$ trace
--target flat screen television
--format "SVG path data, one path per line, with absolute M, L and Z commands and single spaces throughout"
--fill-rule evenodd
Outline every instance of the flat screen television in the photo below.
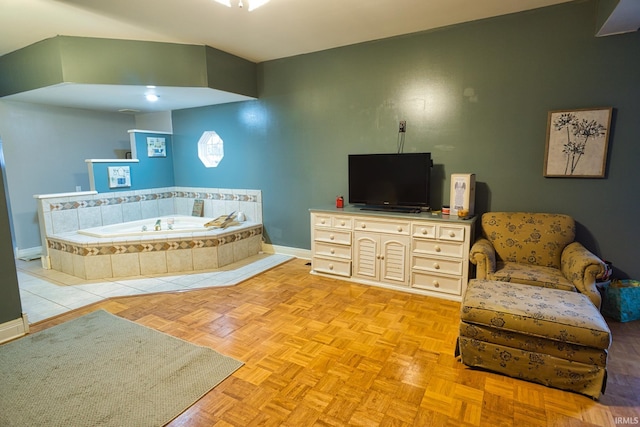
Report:
M 348 162 L 349 196 L 349 204 L 361 204 L 371 208 L 406 210 L 417 210 L 429 207 L 430 185 L 432 162 L 430 153 L 396 153 L 392 154 L 357 154 L 349 155 Z

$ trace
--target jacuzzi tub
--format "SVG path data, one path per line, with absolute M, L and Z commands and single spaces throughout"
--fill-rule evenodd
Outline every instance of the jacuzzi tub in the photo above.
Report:
M 129 236 L 146 236 L 150 237 L 157 235 L 180 233 L 200 232 L 214 229 L 211 227 L 205 227 L 206 223 L 212 220 L 212 218 L 208 218 L 180 215 L 173 215 L 109 225 L 78 230 L 79 234 L 95 237 L 102 238 Z M 160 230 L 156 230 L 155 227 L 158 220 L 160 221 Z
M 216 269 L 259 253 L 262 242 L 262 224 L 248 221 L 222 229 L 204 226 L 211 218 L 172 215 L 57 234 L 47 236 L 47 244 L 51 268 L 69 274 L 85 279 L 100 279 L 118 277 L 198 271 Z M 155 224 L 160 219 L 160 230 L 156 231 Z M 172 229 L 167 223 L 173 218 Z

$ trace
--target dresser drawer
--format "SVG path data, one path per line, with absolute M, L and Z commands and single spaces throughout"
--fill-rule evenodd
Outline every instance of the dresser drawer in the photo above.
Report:
M 314 256 L 312 261 L 313 263 L 313 270 L 317 272 L 342 276 L 349 277 L 351 276 L 351 261 L 347 260 L 343 260 L 334 258 L 333 259 L 317 257 Z
M 332 227 L 336 228 L 345 229 L 351 229 L 353 224 L 353 219 L 349 217 L 337 216 L 332 216 L 331 221 Z
M 446 274 L 461 275 L 463 270 L 462 260 L 420 257 L 413 256 L 412 259 L 412 269 Z
M 331 227 L 332 225 L 332 216 L 328 214 L 320 214 L 314 213 L 312 216 L 312 226 L 317 227 Z
M 321 242 L 315 242 L 315 250 L 314 254 L 319 256 L 328 257 L 335 257 L 345 259 L 351 259 L 351 246 L 345 245 L 341 245 L 329 243 Z
M 459 277 L 449 277 L 436 275 L 424 272 L 414 271 L 412 273 L 412 280 L 411 284 L 413 288 L 422 289 L 456 295 L 461 295 L 462 283 L 462 279 Z
M 412 241 L 412 253 L 415 255 L 433 255 L 454 257 L 463 259 L 464 246 L 462 243 L 458 243 L 445 241 L 440 241 L 421 239 L 414 239 Z
M 324 229 L 315 229 L 314 240 L 317 242 L 323 242 L 340 244 L 345 245 L 351 245 L 351 232 L 349 231 L 336 230 Z
M 437 238 L 441 240 L 456 241 L 460 242 L 464 241 L 465 235 L 465 228 L 460 226 L 440 225 L 438 227 Z
M 437 225 L 430 223 L 414 223 L 412 226 L 412 236 L 418 238 L 424 238 L 435 239 L 437 235 Z
M 410 231 L 410 223 L 407 221 L 383 221 L 365 218 L 355 219 L 354 230 L 360 231 L 379 232 L 391 234 L 409 235 Z

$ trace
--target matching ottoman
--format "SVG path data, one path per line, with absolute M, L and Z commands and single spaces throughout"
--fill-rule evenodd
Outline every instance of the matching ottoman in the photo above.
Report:
M 482 368 L 510 376 L 565 390 L 573 391 L 598 399 L 606 387 L 606 374 L 607 354 L 611 341 L 611 333 L 603 317 L 587 296 L 580 293 L 520 284 L 483 280 L 470 280 L 461 308 L 461 321 L 457 352 L 465 365 Z

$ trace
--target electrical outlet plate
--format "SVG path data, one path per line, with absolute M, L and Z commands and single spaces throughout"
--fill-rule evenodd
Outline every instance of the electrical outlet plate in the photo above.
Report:
M 402 133 L 406 132 L 406 122 L 405 120 L 401 120 L 399 123 L 399 132 Z

